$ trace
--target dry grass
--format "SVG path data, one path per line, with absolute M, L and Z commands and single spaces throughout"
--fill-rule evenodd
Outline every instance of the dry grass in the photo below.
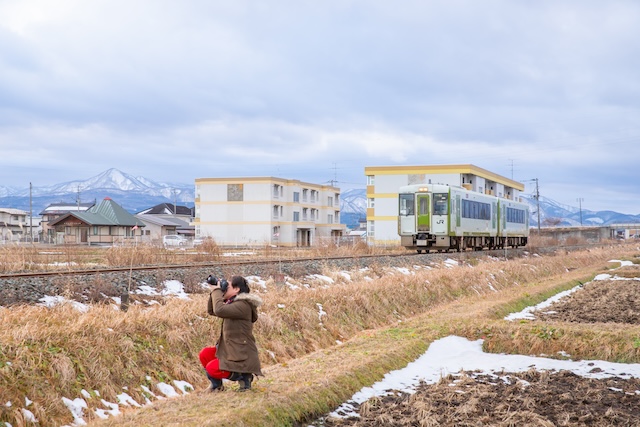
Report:
M 73 270 L 104 267 L 174 264 L 202 263 L 219 261 L 225 253 L 234 255 L 234 259 L 279 259 L 283 260 L 303 258 L 321 258 L 341 256 L 391 254 L 407 252 L 401 247 L 370 247 L 364 241 L 351 245 L 337 245 L 330 242 L 320 242 L 312 247 L 294 248 L 284 248 L 267 245 L 259 247 L 235 248 L 224 248 L 219 246 L 214 239 L 205 239 L 201 245 L 195 247 L 175 248 L 167 249 L 156 244 L 130 242 L 108 247 L 72 245 L 10 245 L 0 247 L 0 273 L 37 271 Z
M 269 375 L 256 383 L 256 389 L 269 391 L 243 420 L 248 425 L 261 425 L 256 420 L 286 420 L 325 410 L 362 386 L 380 377 L 387 369 L 399 367 L 425 349 L 431 339 L 453 333 L 473 337 L 485 336 L 490 349 L 528 353 L 545 350 L 551 352 L 550 344 L 531 326 L 505 325 L 494 317 L 501 307 L 523 297 L 535 300 L 542 293 L 603 270 L 612 257 L 632 256 L 615 250 L 601 249 L 511 260 L 475 259 L 462 266 L 449 268 L 442 264 L 430 266 L 406 266 L 410 274 L 377 265 L 365 271 L 350 272 L 351 280 L 346 280 L 340 271 L 326 271 L 335 283 L 303 278 L 292 281 L 299 289 L 277 285 L 273 279 L 267 281 L 266 289 L 257 289 L 265 303 L 255 330 L 262 361 Z M 219 320 L 206 316 L 206 295 L 199 294 L 188 300 L 169 299 L 158 306 L 145 307 L 134 305 L 126 313 L 105 305 L 95 305 L 87 313 L 80 313 L 68 305 L 51 309 L 39 307 L 0 308 L 0 402 L 33 400 L 34 413 L 43 426 L 72 422 L 70 414 L 60 397 L 78 398 L 81 390 L 98 390 L 105 400 L 114 402 L 123 389 L 141 403 L 145 397 L 140 385 L 151 386 L 159 381 L 185 380 L 201 391 L 207 384 L 196 356 L 202 347 L 213 344 L 219 332 Z M 620 343 L 629 341 L 630 334 L 604 329 L 593 331 L 577 328 L 576 335 L 564 333 L 565 339 L 557 344 L 573 354 L 588 354 L 587 348 L 598 341 L 601 358 L 637 359 L 629 347 Z M 0 407 L 0 420 L 20 425 L 16 408 Z M 189 425 L 206 425 L 212 414 L 199 408 L 192 416 L 200 421 Z M 188 414 L 191 408 L 176 409 L 177 403 L 167 403 L 166 411 Z M 256 397 L 251 392 L 248 397 L 230 397 L 239 406 Z M 196 393 L 193 401 L 202 404 L 202 396 Z M 123 250 L 118 253 L 125 258 L 133 255 Z M 107 423 L 129 422 L 123 417 Z M 324 363 L 337 363 L 331 369 Z

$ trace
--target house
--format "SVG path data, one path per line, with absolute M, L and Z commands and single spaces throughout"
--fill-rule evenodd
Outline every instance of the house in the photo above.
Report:
M 151 241 L 161 241 L 162 237 L 168 235 L 180 235 L 188 239 L 192 239 L 194 236 L 194 227 L 181 219 L 177 218 L 166 217 L 162 215 L 146 214 L 136 214 L 136 217 L 145 224 L 144 237 Z
M 146 225 L 141 221 L 108 197 L 86 211 L 71 211 L 49 222 L 49 226 L 55 231 L 55 244 L 113 244 L 137 237 L 143 238 L 142 228 Z
M 299 246 L 309 246 L 326 241 L 337 241 L 345 232 L 346 226 L 340 223 L 340 189 L 335 187 L 273 177 L 241 177 L 237 178 L 196 178 L 195 216 L 194 221 L 196 238 L 212 237 L 219 245 L 226 246 L 242 245 L 246 246 L 275 245 L 292 247 Z
M 55 243 L 55 230 L 49 225 L 52 221 L 70 212 L 84 212 L 96 205 L 95 199 L 94 202 L 84 203 L 64 203 L 66 202 L 53 203 L 48 206 L 40 213 L 41 219 L 40 223 L 42 232 L 42 242 Z
M 173 218 L 178 218 L 190 224 L 194 216 L 194 208 L 190 208 L 186 206 L 179 205 L 167 203 L 162 203 L 137 213 L 136 215 L 153 215 L 158 217 Z
M 166 235 L 180 235 L 188 239 L 193 239 L 195 232 L 195 227 L 191 224 L 194 214 L 194 209 L 186 206 L 182 206 L 168 203 L 162 203 L 137 213 L 136 216 L 145 223 L 145 237 L 147 236 L 152 240 L 159 240 Z
M 471 164 L 454 164 L 456 165 L 391 166 L 381 166 L 365 167 L 365 173 L 367 180 L 367 240 L 369 244 L 386 245 L 400 245 L 400 238 L 398 231 L 398 196 L 400 187 L 412 184 L 427 184 L 432 183 L 463 187 L 469 190 L 513 200 L 519 200 L 520 194 L 524 189 L 524 184 L 499 175 Z
M 28 213 L 19 209 L 7 208 L 0 208 L 0 243 L 15 242 L 19 241 L 25 238 L 28 233 L 28 228 L 27 219 Z

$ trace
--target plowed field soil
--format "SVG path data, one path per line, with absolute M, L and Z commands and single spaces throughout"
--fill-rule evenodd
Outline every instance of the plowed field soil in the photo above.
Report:
M 567 371 L 545 372 L 532 370 L 518 373 L 504 373 L 498 376 L 469 372 L 444 378 L 437 384 L 419 384 L 415 394 L 395 392 L 387 396 L 373 398 L 357 407 L 358 417 L 325 419 L 322 425 L 329 427 L 364 426 L 551 426 L 640 426 L 640 378 L 624 379 L 620 378 L 598 379 L 584 378 Z M 567 322 L 600 322 L 638 325 L 640 321 L 640 282 L 638 270 L 627 270 L 627 280 L 598 280 L 587 283 L 584 287 L 545 309 L 544 313 L 534 312 L 537 319 Z

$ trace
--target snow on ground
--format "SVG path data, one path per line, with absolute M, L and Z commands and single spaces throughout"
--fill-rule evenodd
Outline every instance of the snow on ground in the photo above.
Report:
M 554 371 L 567 370 L 584 377 L 597 378 L 619 377 L 624 379 L 640 377 L 640 364 L 630 364 L 593 360 L 574 361 L 570 360 L 559 360 L 541 357 L 484 353 L 482 349 L 483 340 L 470 341 L 465 338 L 454 336 L 449 336 L 433 342 L 422 356 L 401 369 L 387 373 L 382 380 L 357 392 L 346 402 L 329 415 L 335 417 L 343 417 L 358 416 L 354 405 L 362 403 L 373 397 L 386 395 L 390 390 L 395 390 L 413 393 L 421 380 L 429 384 L 436 384 L 441 378 L 450 374 L 454 375 L 461 371 L 479 371 L 473 374 L 493 374 L 500 378 L 501 372 L 522 372 L 533 368 L 543 371 Z
M 454 375 L 461 371 L 476 371 L 476 375 L 493 374 L 499 377 L 501 372 L 523 372 L 532 368 L 544 371 L 554 371 L 567 370 L 584 377 L 600 379 L 609 377 L 632 378 L 640 378 L 640 364 L 615 363 L 595 360 L 582 360 L 578 361 L 553 359 L 542 357 L 484 353 L 482 349 L 483 340 L 470 341 L 465 338 L 454 336 L 449 336 L 433 342 L 422 356 L 401 369 L 387 373 L 382 380 L 357 392 L 346 402 L 329 415 L 335 417 L 343 417 L 358 416 L 355 405 L 360 404 L 375 396 L 382 396 L 394 389 L 412 394 L 421 380 L 429 384 L 436 384 L 441 378 L 450 374 Z M 522 311 L 505 317 L 506 320 L 531 319 L 534 311 L 548 307 L 555 302 L 580 289 L 582 284 L 572 289 L 558 294 L 535 306 L 526 308 Z M 610 280 L 613 276 L 609 274 L 600 274 L 592 280 Z M 621 267 L 632 265 L 630 261 L 611 260 L 620 263 Z M 571 358 L 566 352 L 559 352 L 562 357 Z

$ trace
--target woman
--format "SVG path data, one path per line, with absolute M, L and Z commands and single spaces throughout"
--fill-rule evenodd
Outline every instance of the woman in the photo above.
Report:
M 239 391 L 250 390 L 254 375 L 262 375 L 260 362 L 256 344 L 253 334 L 253 325 L 258 319 L 257 308 L 263 303 L 259 295 L 251 294 L 246 279 L 240 276 L 234 276 L 229 286 L 220 286 L 226 284 L 225 280 L 220 281 L 216 280 L 209 300 L 208 310 L 209 314 L 222 318 L 221 334 L 215 347 L 204 348 L 200 353 L 200 360 L 206 371 L 212 385 L 211 391 L 223 390 L 223 379 L 239 382 Z

